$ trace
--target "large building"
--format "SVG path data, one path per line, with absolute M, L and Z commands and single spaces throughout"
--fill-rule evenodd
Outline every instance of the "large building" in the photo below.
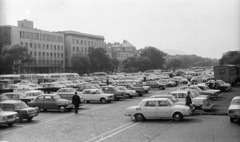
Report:
M 44 73 L 61 72 L 65 72 L 65 56 L 64 39 L 64 35 L 63 33 L 44 31 L 36 29 L 33 28 L 33 21 L 23 20 L 22 21 L 18 21 L 18 26 L 0 26 L 0 49 L 2 50 L 3 47 L 10 47 L 13 45 L 19 44 L 28 48 L 30 55 L 36 60 L 30 64 L 24 64 L 21 68 L 21 73 Z
M 105 47 L 104 36 L 87 34 L 74 31 L 64 31 L 60 33 L 62 33 L 64 34 L 65 52 L 66 72 L 74 72 L 74 69 L 72 65 L 71 60 L 72 56 L 77 55 L 83 55 L 88 56 L 88 54 L 94 50 L 94 49 L 99 47 L 103 48 Z
M 121 43 L 115 43 L 113 44 L 109 43 L 107 44 L 108 50 L 108 54 L 110 54 L 110 57 L 114 59 L 116 59 L 121 62 L 130 57 L 132 57 L 136 55 L 137 53 L 136 47 L 134 46 L 129 42 L 125 40 L 123 40 L 123 43 L 119 44 Z

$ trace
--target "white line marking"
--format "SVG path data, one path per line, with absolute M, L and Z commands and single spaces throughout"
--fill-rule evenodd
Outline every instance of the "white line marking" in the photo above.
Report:
M 123 125 L 109 131 L 102 134 L 98 136 L 96 136 L 86 141 L 83 142 L 85 142 L 98 141 L 96 142 L 101 141 L 108 138 L 121 132 L 125 130 L 138 124 L 139 124 L 139 122 L 137 123 L 130 122 L 128 123 L 127 123 Z M 129 125 L 130 124 L 132 125 Z M 130 126 L 127 126 L 128 125 Z M 115 133 L 112 133 L 113 132 Z

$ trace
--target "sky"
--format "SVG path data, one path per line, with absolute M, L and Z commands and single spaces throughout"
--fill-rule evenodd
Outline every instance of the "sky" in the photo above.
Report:
M 49 31 L 60 31 L 71 30 L 96 35 L 101 35 L 105 37 L 105 43 L 123 42 L 123 40 L 127 40 L 138 49 L 148 46 L 152 46 L 157 48 L 162 51 L 179 53 L 180 54 L 194 54 L 198 56 L 210 58 L 221 58 L 224 52 L 238 50 L 240 50 L 240 0 L 0 0 L 0 25 L 10 25 L 17 26 L 17 21 L 25 19 L 30 20 L 34 22 L 34 28 Z

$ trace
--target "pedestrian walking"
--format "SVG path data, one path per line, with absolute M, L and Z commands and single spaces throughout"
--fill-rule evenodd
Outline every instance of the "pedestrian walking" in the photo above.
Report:
M 77 92 L 75 92 L 74 96 L 72 98 L 72 104 L 74 105 L 75 109 L 75 115 L 76 113 L 77 115 L 79 106 L 81 103 L 80 97 L 77 95 Z
M 185 99 L 185 105 L 190 107 L 191 109 L 192 105 L 191 107 L 192 103 L 192 100 L 190 94 L 192 92 L 188 91 L 187 94 L 186 99 L 185 97 L 186 101 Z

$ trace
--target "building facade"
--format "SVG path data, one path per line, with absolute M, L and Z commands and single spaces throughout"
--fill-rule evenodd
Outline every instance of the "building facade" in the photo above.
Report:
M 104 36 L 87 34 L 74 31 L 64 31 L 60 33 L 62 33 L 64 34 L 65 52 L 66 72 L 74 72 L 74 69 L 72 65 L 71 60 L 72 56 L 77 55 L 83 55 L 87 56 L 96 48 L 101 47 L 99 48 L 103 48 L 105 47 Z
M 113 43 L 115 44 L 108 43 L 107 46 L 110 50 L 107 51 L 111 53 L 107 53 L 110 54 L 111 58 L 116 59 L 121 62 L 125 60 L 130 57 L 132 57 L 136 55 L 137 55 L 137 51 L 135 46 L 134 46 L 129 42 L 125 40 L 123 40 L 123 43 L 119 44 L 121 43 Z
M 65 57 L 64 38 L 64 34 L 55 32 L 44 31 L 36 29 L 33 28 L 33 21 L 23 20 L 22 21 L 18 21 L 18 26 L 1 26 L 0 29 L 0 36 L 4 38 L 0 39 L 1 47 L 5 47 L 14 45 L 19 44 L 28 48 L 29 53 L 32 57 L 35 60 L 31 63 L 22 65 L 20 71 L 20 73 L 46 73 L 65 72 Z

